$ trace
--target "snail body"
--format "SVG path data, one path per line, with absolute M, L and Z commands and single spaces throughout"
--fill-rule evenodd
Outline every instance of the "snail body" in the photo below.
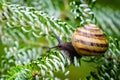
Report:
M 104 53 L 105 53 L 108 48 L 108 41 L 104 34 L 102 30 L 101 30 L 97 27 L 95 26 L 97 25 L 90 24 L 88 25 L 87 25 L 84 27 L 77 28 L 75 32 L 73 33 L 72 38 L 72 44 L 78 54 L 80 55 L 95 56 L 100 55 Z

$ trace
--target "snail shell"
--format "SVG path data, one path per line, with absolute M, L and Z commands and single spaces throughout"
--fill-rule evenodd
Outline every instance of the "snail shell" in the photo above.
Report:
M 72 38 L 72 44 L 75 49 L 79 55 L 80 55 L 95 56 L 103 54 L 108 48 L 108 41 L 104 34 L 102 30 L 97 27 L 95 26 L 97 25 L 91 24 L 87 25 L 86 26 L 81 28 L 77 28 L 75 32 L 73 33 Z

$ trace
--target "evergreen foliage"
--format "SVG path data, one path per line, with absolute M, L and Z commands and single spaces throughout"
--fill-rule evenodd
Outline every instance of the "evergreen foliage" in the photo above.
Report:
M 95 0 L 82 0 L 78 1 L 64 0 L 32 0 L 34 1 L 28 0 L 1 0 L 0 3 L 0 51 L 1 49 L 0 56 L 0 79 L 3 80 L 44 80 L 48 80 L 71 79 L 70 74 L 75 72 L 70 72 L 69 68 L 70 68 L 71 65 L 81 68 L 82 64 L 80 63 L 93 63 L 96 65 L 92 66 L 87 66 L 90 67 L 96 68 L 92 70 L 91 69 L 89 74 L 88 75 L 83 77 L 79 77 L 79 79 L 94 80 L 94 79 L 101 80 L 119 80 L 120 78 L 120 40 L 119 42 L 120 37 L 119 33 L 120 27 L 120 22 L 119 24 L 120 19 L 119 14 L 120 14 L 120 10 L 114 7 L 115 8 L 104 6 L 106 7 L 102 7 L 102 5 L 98 0 L 98 4 Z M 75 29 L 78 27 L 85 25 L 87 23 L 91 23 L 99 25 L 99 26 L 104 32 L 109 40 L 109 49 L 104 55 L 96 57 L 94 56 L 88 57 L 90 56 L 84 56 L 81 58 L 74 56 L 73 61 L 68 55 L 65 51 L 53 49 L 49 49 L 55 46 L 59 43 L 58 42 L 55 35 L 59 36 L 60 40 L 64 41 L 65 42 L 70 42 L 71 40 L 71 36 Z M 62 14 L 65 10 L 66 14 Z M 75 75 L 78 76 L 80 75 Z

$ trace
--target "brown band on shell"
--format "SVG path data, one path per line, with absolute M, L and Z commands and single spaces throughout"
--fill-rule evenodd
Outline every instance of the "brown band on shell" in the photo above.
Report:
M 97 39 L 101 40 L 105 40 L 106 39 L 104 35 L 100 35 L 98 38 L 98 36 L 94 36 L 89 34 L 80 33 L 76 33 L 76 35 L 83 36 L 89 38 Z
M 77 48 L 81 51 L 82 49 L 82 51 L 86 51 L 90 53 L 92 52 L 95 53 L 99 53 L 97 54 L 102 53 L 103 53 L 107 50 L 99 51 L 91 50 L 83 48 Z
M 85 45 L 91 46 L 102 47 L 108 47 L 108 44 L 100 44 L 91 42 L 80 40 L 75 40 L 75 42 L 81 43 Z

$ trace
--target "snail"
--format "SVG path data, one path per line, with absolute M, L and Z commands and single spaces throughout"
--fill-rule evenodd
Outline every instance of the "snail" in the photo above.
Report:
M 72 38 L 72 44 L 79 55 L 80 55 L 95 56 L 100 55 L 104 53 L 105 53 L 108 48 L 108 41 L 104 34 L 102 30 L 97 27 L 95 26 L 97 25 L 91 24 L 87 25 L 86 26 L 81 28 L 77 28 L 75 32 L 73 33 Z
M 72 36 L 71 41 L 72 42 L 64 42 L 60 40 L 59 39 L 56 35 L 57 38 L 59 43 L 57 46 L 53 47 L 59 49 L 66 51 L 70 54 L 70 57 L 75 56 L 79 57 L 82 56 L 97 56 L 101 55 L 106 52 L 106 51 L 108 48 L 108 41 L 104 34 L 102 30 L 97 27 L 97 26 L 93 24 L 89 24 L 87 25 L 83 26 L 85 27 L 80 27 L 76 29 Z

